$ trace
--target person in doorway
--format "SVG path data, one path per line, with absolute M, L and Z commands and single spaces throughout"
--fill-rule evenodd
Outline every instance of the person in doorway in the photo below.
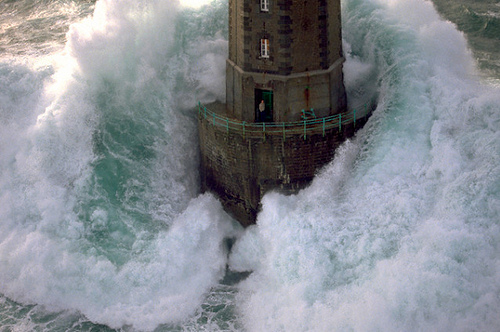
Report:
M 260 122 L 264 122 L 265 120 L 265 105 L 264 100 L 261 100 L 261 101 L 258 108 L 259 110 L 259 120 Z

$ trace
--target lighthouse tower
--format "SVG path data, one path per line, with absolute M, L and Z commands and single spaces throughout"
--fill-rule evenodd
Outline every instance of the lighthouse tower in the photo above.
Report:
M 226 104 L 199 105 L 199 119 L 202 190 L 216 193 L 227 211 L 245 226 L 255 223 L 261 199 L 266 192 L 275 190 L 285 193 L 293 193 L 309 184 L 318 170 L 332 159 L 336 147 L 353 134 L 356 123 L 355 115 L 347 111 L 342 68 L 344 60 L 341 41 L 340 0 L 229 0 L 229 55 L 226 66 Z
M 300 120 L 302 115 L 301 111 L 313 108 L 316 116 L 325 116 L 346 111 L 346 100 L 343 82 L 342 65 L 344 61 L 341 42 L 340 0 L 229 0 L 229 58 L 227 62 L 226 89 L 226 99 L 228 115 L 237 119 L 250 122 L 258 119 L 256 112 L 259 103 L 264 100 L 266 108 L 265 113 L 265 121 L 279 122 Z

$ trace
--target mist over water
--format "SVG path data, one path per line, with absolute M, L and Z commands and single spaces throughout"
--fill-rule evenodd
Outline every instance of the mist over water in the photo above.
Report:
M 500 34 L 500 4 L 495 0 L 468 1 L 462 0 L 453 1 L 449 0 L 435 0 L 434 2 L 437 8 L 444 17 L 451 20 L 456 24 L 458 29 L 467 33 L 467 39 L 477 60 L 479 67 L 484 74 L 485 78 L 492 76 L 500 77 L 500 56 L 498 50 L 500 47 L 500 41 L 498 37 Z
M 0 19 L 1 23 L 0 32 L 0 53 L 6 53 L 15 56 L 35 56 L 39 57 L 56 51 L 64 41 L 65 36 L 68 29 L 68 25 L 81 19 L 91 14 L 95 0 L 75 0 L 63 1 L 43 0 L 27 1 L 5 0 L 0 3 Z
M 197 142 L 194 107 L 196 100 L 211 97 L 210 89 L 205 89 L 201 97 L 191 92 L 190 99 L 182 89 L 195 91 L 200 84 L 192 76 L 195 70 L 209 74 L 212 69 L 208 57 L 214 52 L 225 53 L 226 43 L 217 43 L 216 37 L 197 40 L 195 46 L 175 35 L 178 7 L 174 2 L 98 1 L 92 16 L 70 27 L 64 49 L 55 55 L 52 66 L 38 68 L 39 64 L 5 60 L 2 81 L 5 103 L 2 109 L 2 157 L 0 255 L 0 293 L 20 303 L 42 305 L 48 310 L 77 310 L 90 320 L 116 328 L 128 325 L 134 328 L 151 330 L 161 323 L 179 323 L 196 312 L 210 289 L 223 276 L 226 256 L 223 237 L 231 233 L 232 225 L 217 201 L 210 195 L 198 196 Z M 197 38 L 192 30 L 190 38 Z
M 224 100 L 225 59 L 227 55 L 227 3 L 218 1 L 199 9 L 181 8 L 176 1 L 97 1 L 92 15 L 71 25 L 67 34 L 36 42 L 24 37 L 5 46 L 0 61 L 0 326 L 7 330 L 128 330 L 369 331 L 495 331 L 500 324 L 500 229 L 500 88 L 484 82 L 463 34 L 439 16 L 429 1 L 345 0 L 342 4 L 346 88 L 353 106 L 376 93 L 379 104 L 366 126 L 340 148 L 334 160 L 319 173 L 312 185 L 294 196 L 267 194 L 257 224 L 242 231 L 223 211 L 219 202 L 209 194 L 199 195 L 196 117 L 196 101 Z M 227 263 L 233 272 L 253 271 L 248 278 L 235 284 L 230 272 L 223 281 Z M 69 2 L 81 16 L 94 4 Z M 35 8 L 24 16 L 52 17 Z M 229 254 L 225 238 L 237 238 Z M 65 17 L 60 24 L 72 23 L 73 18 Z M 20 9 L 26 3 L 15 1 Z
M 243 313 L 246 329 L 254 331 L 325 331 L 329 329 L 363 331 L 471 331 L 493 331 L 497 329 L 499 316 L 498 267 L 500 170 L 499 165 L 499 90 L 480 83 L 464 39 L 450 23 L 442 21 L 428 2 L 403 1 L 385 2 L 348 1 L 344 3 L 344 36 L 351 48 L 345 72 L 369 77 L 376 75 L 380 94 L 378 107 L 367 125 L 353 140 L 342 147 L 331 164 L 321 172 L 310 187 L 292 198 L 274 194 L 265 196 L 263 212 L 259 215 L 258 226 L 246 233 L 232 252 L 231 262 L 238 270 L 253 269 L 254 273 L 242 284 L 237 305 Z M 372 64 L 356 72 L 356 61 Z

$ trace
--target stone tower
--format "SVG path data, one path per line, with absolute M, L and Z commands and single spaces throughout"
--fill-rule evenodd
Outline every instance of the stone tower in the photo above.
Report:
M 347 112 L 342 69 L 344 60 L 341 39 L 340 0 L 229 0 L 229 55 L 226 66 L 226 104 L 199 105 L 199 116 L 202 189 L 213 192 L 219 196 L 226 210 L 245 226 L 254 223 L 264 194 L 271 190 L 293 193 L 309 184 L 318 170 L 332 159 L 336 147 L 355 131 L 356 119 L 355 114 Z
M 345 111 L 346 107 L 346 100 L 343 82 L 342 65 L 344 61 L 341 41 L 340 0 L 229 0 L 229 57 L 227 61 L 226 82 L 226 99 L 228 115 L 240 120 L 250 122 L 256 119 L 255 111 L 263 96 L 266 104 L 266 119 L 275 122 L 301 120 L 301 110 L 313 108 L 316 116 L 325 116 Z

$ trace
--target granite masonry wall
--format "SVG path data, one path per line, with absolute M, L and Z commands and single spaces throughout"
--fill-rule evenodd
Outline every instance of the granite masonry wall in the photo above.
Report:
M 229 0 L 229 54 L 226 65 L 226 103 L 216 115 L 235 123 L 242 122 L 249 124 L 259 121 L 279 123 L 300 121 L 308 115 L 301 111 L 314 109 L 314 117 L 321 119 L 329 116 L 347 112 L 347 107 L 342 68 L 344 60 L 341 39 L 340 0 L 268 0 L 269 8 L 262 11 L 261 0 Z M 341 131 L 336 129 L 308 131 L 306 137 L 302 134 L 262 133 L 252 136 L 237 130 L 215 125 L 200 115 L 199 123 L 202 190 L 216 193 L 225 208 L 244 226 L 254 223 L 261 199 L 267 191 L 276 190 L 285 193 L 293 193 L 309 184 L 318 170 L 331 160 L 335 150 L 347 137 L 351 137 L 356 129 L 353 124 L 343 125 Z M 266 97 L 266 115 L 263 119 L 257 111 L 258 103 Z M 261 39 L 268 48 L 268 52 L 261 52 Z M 365 119 L 357 119 L 356 126 L 361 127 Z
M 314 133 L 308 132 L 305 140 L 302 134 L 287 135 L 286 137 L 279 133 L 257 135 L 252 137 L 245 135 L 240 131 L 227 130 L 224 126 L 213 126 L 210 120 L 200 116 L 199 121 L 201 160 L 201 179 L 203 191 L 212 191 L 217 194 L 226 210 L 244 226 L 255 223 L 255 219 L 260 207 L 260 200 L 267 191 L 274 190 L 287 194 L 294 193 L 308 185 L 320 168 L 332 160 L 335 150 L 345 139 L 354 135 L 355 129 L 360 128 L 366 121 L 366 118 L 357 119 L 355 128 L 354 124 L 344 125 L 340 131 L 336 128 L 327 130 L 324 135 L 320 128 Z
M 300 121 L 300 110 L 312 108 L 317 112 L 317 116 L 325 116 L 345 112 L 346 108 L 345 92 L 343 82 L 342 66 L 344 61 L 341 44 L 340 0 L 269 0 L 269 11 L 260 11 L 260 0 L 229 0 L 229 55 L 226 67 L 226 102 L 228 116 L 247 122 L 255 121 L 255 89 L 274 91 L 273 121 Z M 259 41 L 264 38 L 269 40 L 269 58 L 261 57 Z

